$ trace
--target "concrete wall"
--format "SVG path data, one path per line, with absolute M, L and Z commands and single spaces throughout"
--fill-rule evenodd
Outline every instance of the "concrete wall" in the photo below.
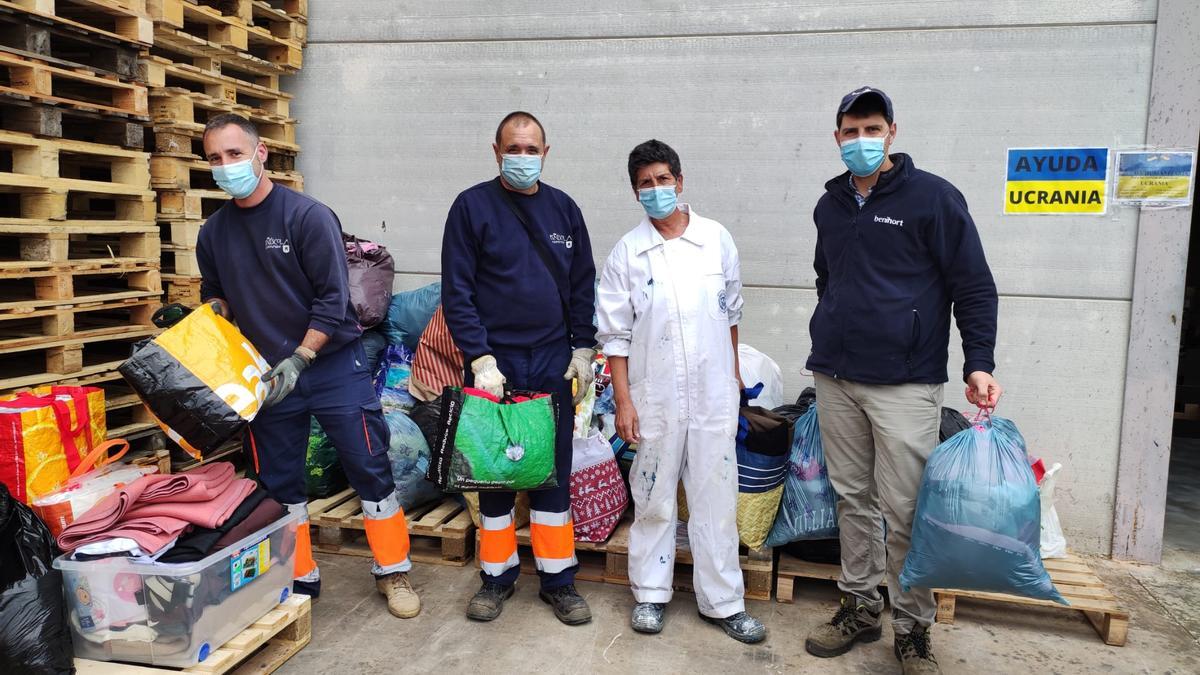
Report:
M 810 213 L 827 179 L 843 170 L 831 135 L 836 104 L 845 92 L 864 83 L 879 86 L 893 96 L 897 111 L 897 150 L 910 153 L 918 166 L 945 176 L 963 190 L 977 220 L 1001 293 L 997 376 L 1009 391 L 999 411 L 1017 421 L 1034 453 L 1065 464 L 1057 505 L 1073 547 L 1108 553 L 1111 535 L 1137 221 L 1132 211 L 1113 211 L 1102 217 L 1002 217 L 1006 147 L 1134 144 L 1144 141 L 1157 10 L 1155 0 L 1095 0 L 1079 2 L 816 0 L 670 3 L 629 0 L 589 4 L 466 0 L 442 2 L 313 2 L 304 68 L 294 83 L 307 190 L 336 209 L 348 231 L 386 243 L 397 259 L 398 289 L 436 279 L 444 213 L 457 192 L 496 173 L 489 144 L 497 121 L 510 109 L 530 109 L 546 124 L 551 149 L 543 178 L 574 195 L 588 220 L 599 262 L 640 216 L 624 170 L 627 153 L 636 143 L 655 136 L 679 150 L 686 178 L 685 199 L 729 227 L 740 247 L 748 306 L 741 336 L 779 361 L 791 396 L 811 382 L 801 371 L 809 346 L 806 327 L 815 299 L 811 262 L 815 235 Z M 950 383 L 946 405 L 966 408 L 960 385 Z M 961 367 L 961 353 L 951 354 L 951 374 Z

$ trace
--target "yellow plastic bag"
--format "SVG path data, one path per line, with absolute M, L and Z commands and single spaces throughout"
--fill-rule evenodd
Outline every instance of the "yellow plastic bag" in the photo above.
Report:
M 216 314 L 208 304 L 203 304 L 179 322 L 139 349 L 118 369 L 170 437 L 196 458 L 200 458 L 203 452 L 213 451 L 236 434 L 257 415 L 268 390 L 261 377 L 270 367 L 253 346 L 230 322 Z
M 0 479 L 18 501 L 28 503 L 62 486 L 88 453 L 105 441 L 107 433 L 103 390 L 95 387 L 56 387 L 43 387 L 0 399 Z

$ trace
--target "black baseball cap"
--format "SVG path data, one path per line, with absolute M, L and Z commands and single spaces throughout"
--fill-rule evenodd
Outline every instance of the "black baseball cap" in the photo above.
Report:
M 838 108 L 837 119 L 838 124 L 840 124 L 841 117 L 861 98 L 865 96 L 876 96 L 883 104 L 885 117 L 890 124 L 894 121 L 894 113 L 892 101 L 884 92 L 875 88 L 868 86 L 863 86 L 852 91 L 844 96 Z

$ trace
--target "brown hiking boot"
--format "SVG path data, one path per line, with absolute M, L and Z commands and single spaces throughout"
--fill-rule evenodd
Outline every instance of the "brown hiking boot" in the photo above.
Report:
M 842 596 L 840 607 L 829 623 L 822 624 L 811 631 L 805 642 L 806 651 L 814 656 L 825 658 L 839 656 L 847 652 L 858 642 L 873 642 L 879 640 L 882 634 L 881 612 L 871 612 L 860 598 L 848 594 Z
M 903 675 L 939 675 L 941 671 L 933 654 L 928 628 L 921 626 L 915 626 L 909 634 L 899 634 L 895 635 L 894 652 L 897 658 L 901 662 Z
M 414 590 L 406 573 L 401 572 L 391 574 L 376 578 L 377 590 L 386 597 L 390 613 L 399 618 L 413 618 L 419 614 L 421 607 L 420 599 Z

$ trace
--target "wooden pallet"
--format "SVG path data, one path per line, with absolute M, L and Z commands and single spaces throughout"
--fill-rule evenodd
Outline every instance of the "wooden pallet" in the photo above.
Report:
M 0 275 L 0 312 L 17 314 L 34 312 L 46 308 L 73 305 L 154 298 L 162 292 L 158 263 L 113 261 L 94 265 L 41 270 L 21 274 L 10 278 Z
M 11 169 L 7 165 L 0 170 L 0 186 L 19 188 L 43 188 L 56 191 L 79 191 L 110 195 L 150 196 L 149 154 L 107 145 L 62 139 L 47 139 L 23 133 L 0 130 L 0 158 L 11 158 Z
M 410 541 L 410 559 L 417 562 L 463 567 L 470 560 L 475 529 L 467 508 L 453 499 L 447 498 L 440 502 L 433 502 L 405 512 Z M 325 552 L 372 557 L 370 549 L 363 539 L 365 532 L 360 501 L 353 489 L 347 489 L 333 496 L 310 502 L 308 509 L 311 522 L 318 528 L 318 549 Z
M 138 78 L 137 57 L 142 45 L 113 36 L 98 34 L 87 28 L 52 17 L 42 17 L 0 0 L 0 46 L 19 55 L 33 56 L 48 63 L 69 69 L 86 69 L 102 76 L 107 75 L 132 80 Z
M 244 71 L 267 75 L 296 72 L 302 64 L 301 42 L 297 39 L 284 38 L 276 35 L 267 27 L 250 25 L 237 17 L 223 15 L 213 8 L 179 0 L 155 0 L 152 15 L 155 20 L 154 37 L 156 46 L 193 57 L 206 57 L 237 66 Z
M 161 248 L 158 225 L 136 221 L 48 221 L 43 224 L 29 224 L 0 218 L 0 275 L 7 275 L 76 266 L 92 269 L 99 269 L 115 260 L 137 263 L 157 262 Z
M 1084 561 L 1072 553 L 1067 558 L 1043 560 L 1044 564 L 1057 590 L 1071 605 L 1066 606 L 1051 601 L 1027 598 L 1008 594 L 944 589 L 934 590 L 938 605 L 937 623 L 953 623 L 957 598 L 984 600 L 1011 605 L 1048 607 L 1082 612 L 1106 644 L 1123 647 L 1127 637 L 1129 614 Z M 836 581 L 840 576 L 840 566 L 807 562 L 786 553 L 781 553 L 778 568 L 778 602 L 793 603 L 794 582 L 797 577 Z
M 174 62 L 159 56 L 145 55 L 139 63 L 139 72 L 148 85 L 155 87 L 174 87 L 204 94 L 212 98 L 226 101 L 232 104 L 246 106 L 261 116 L 278 116 L 286 118 L 289 113 L 289 105 L 293 95 L 284 92 L 217 72 L 202 69 L 194 65 Z
M 158 191 L 158 221 L 163 222 L 170 222 L 182 220 L 196 221 L 205 219 L 213 214 L 230 199 L 228 194 L 220 190 L 199 190 L 195 189 L 176 191 L 163 189 Z
M 47 221 L 113 223 L 137 222 L 143 224 L 154 222 L 156 213 L 155 194 L 149 190 L 132 194 L 107 194 L 96 191 L 31 186 L 25 187 L 3 184 L 22 180 L 0 174 L 0 220 L 6 224 L 36 227 L 47 225 Z
M 4 52 L 0 52 L 0 68 L 4 71 L 0 83 L 0 92 L 21 95 L 44 102 L 71 106 L 90 111 L 100 111 L 145 116 L 148 112 L 147 89 L 141 84 L 123 82 L 115 78 L 102 77 L 92 73 L 58 67 L 36 58 Z
M 140 341 L 158 332 L 154 327 L 137 327 L 117 337 L 98 337 L 73 341 L 49 341 L 40 347 L 11 353 L 0 349 L 0 390 L 11 390 L 55 383 L 69 377 L 84 377 L 113 370 L 128 358 L 133 347 Z
M 49 20 L 63 26 L 111 39 L 126 41 L 130 43 L 147 46 L 153 42 L 153 25 L 145 10 L 145 3 L 141 0 L 0 0 L 0 6 L 12 11 L 19 11 L 40 19 Z
M 89 111 L 32 100 L 22 95 L 0 92 L 0 128 L 48 138 L 66 139 L 120 146 L 141 151 L 144 145 L 144 127 L 150 118 L 140 118 L 122 114 Z
M 156 154 L 179 157 L 188 157 L 206 161 L 203 146 L 203 126 L 197 124 L 183 126 L 177 125 L 157 124 L 152 127 L 152 144 Z M 299 146 L 264 137 L 260 139 L 268 149 L 267 167 L 269 171 L 281 173 L 291 173 L 296 171 L 296 161 Z
M 191 307 L 198 306 L 201 302 L 200 290 L 201 279 L 197 277 L 187 277 L 180 275 L 164 275 L 163 279 L 164 291 L 164 303 L 179 303 Z
M 228 673 L 247 674 L 265 674 L 274 672 L 311 641 L 311 601 L 308 596 L 295 594 L 290 596 L 249 627 L 214 651 L 200 664 L 183 670 L 129 665 L 119 663 L 74 659 L 77 675 L 147 675 L 171 673 L 222 675 Z
M 284 116 L 265 113 L 258 109 L 176 87 L 152 89 L 150 96 L 154 124 L 186 128 L 200 127 L 201 133 L 205 123 L 214 116 L 226 113 L 238 114 L 254 122 L 261 137 L 296 148 L 296 119 Z
M 578 580 L 600 582 L 629 586 L 628 567 L 628 540 L 632 517 L 627 515 L 606 543 L 575 542 L 576 557 L 581 565 L 575 576 Z M 774 576 L 773 551 L 769 549 L 764 551 L 745 551 L 739 557 L 745 583 L 745 598 L 755 600 L 769 600 Z M 677 549 L 673 585 L 675 591 L 694 592 L 691 573 L 693 560 L 689 550 Z M 521 560 L 521 571 L 525 574 L 536 574 L 536 568 L 533 560 L 529 525 L 517 529 L 517 537 Z
M 144 335 L 147 327 L 152 327 L 151 316 L 162 305 L 157 298 L 148 298 L 89 303 L 16 312 L 10 311 L 0 312 L 0 355 L 86 340 L 119 336 L 129 334 Z

